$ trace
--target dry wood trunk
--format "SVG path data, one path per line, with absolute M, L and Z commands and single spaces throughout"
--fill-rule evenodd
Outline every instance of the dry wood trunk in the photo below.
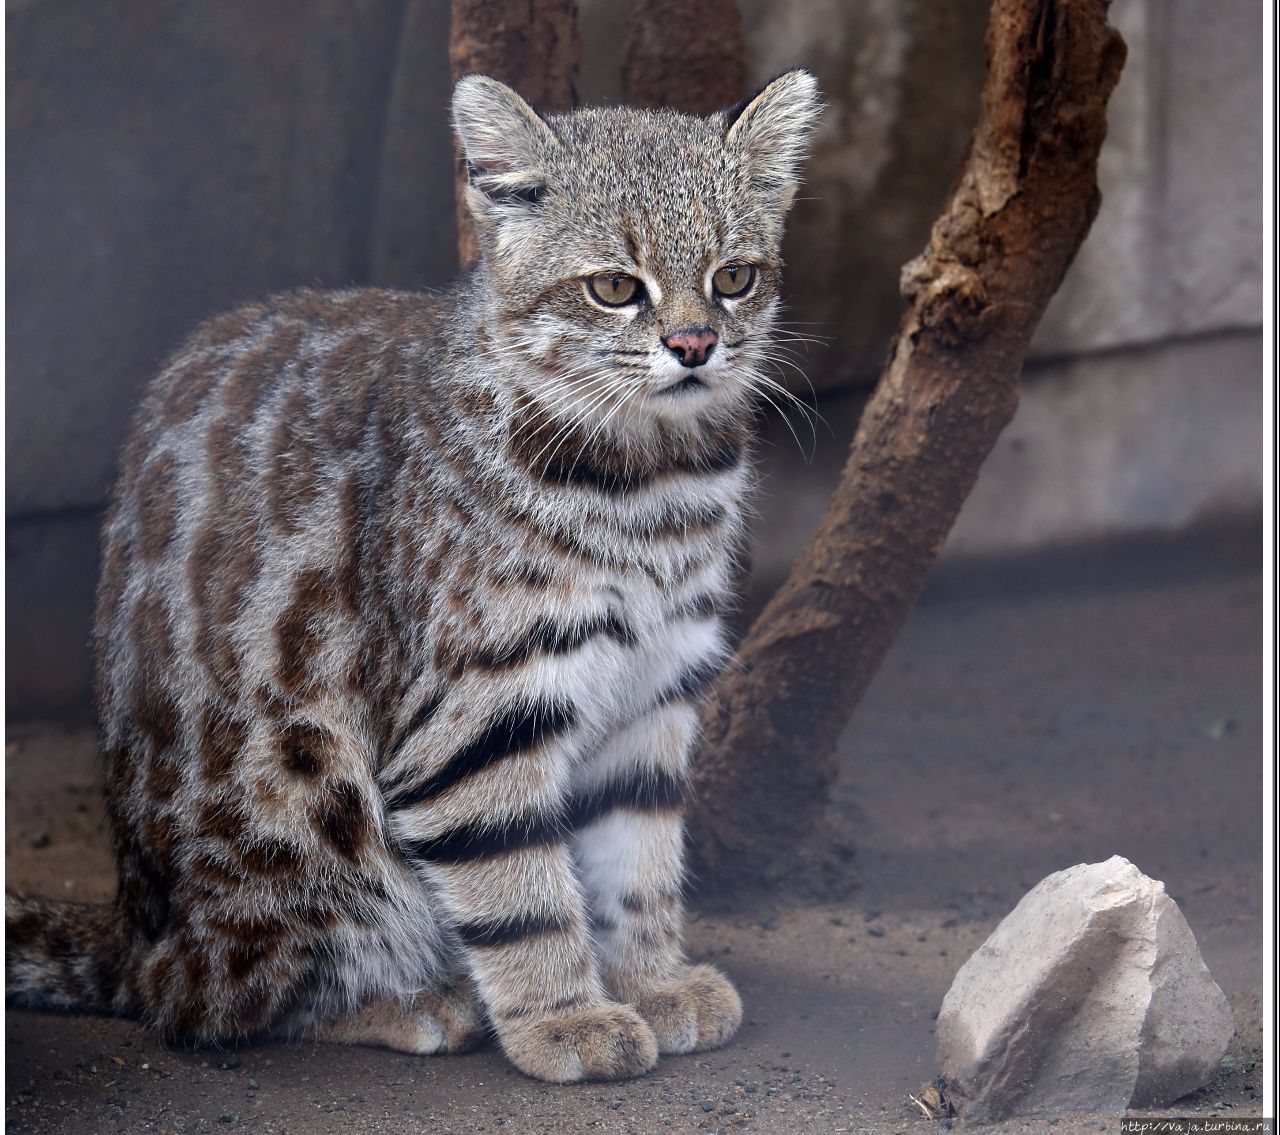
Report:
M 1089 229 L 1100 203 L 1095 164 L 1106 132 L 1106 105 L 1126 57 L 1123 41 L 1107 22 L 1107 0 L 995 0 L 987 33 L 988 71 L 979 120 L 963 167 L 923 254 L 904 268 L 901 287 L 908 304 L 886 366 L 853 439 L 849 459 L 819 528 L 741 644 L 736 664 L 718 684 L 704 718 L 705 738 L 697 766 L 698 807 L 692 819 L 692 837 L 703 880 L 727 881 L 756 873 L 814 828 L 833 778 L 836 742 L 905 619 L 994 441 L 1015 412 L 1023 357 L 1037 323 Z
M 735 103 L 745 95 L 747 56 L 741 17 L 735 0 L 630 0 L 627 16 L 627 33 L 622 74 L 624 101 L 630 105 L 650 107 L 671 106 L 687 113 L 705 115 Z
M 453 0 L 449 52 L 453 81 L 467 73 L 482 73 L 510 85 L 539 110 L 556 111 L 570 109 L 576 102 L 575 82 L 580 57 L 576 0 Z M 477 256 L 473 227 L 462 196 L 467 172 L 459 154 L 455 197 L 460 267 L 467 268 Z

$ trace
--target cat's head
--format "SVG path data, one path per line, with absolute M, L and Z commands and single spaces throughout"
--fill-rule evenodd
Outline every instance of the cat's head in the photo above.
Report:
M 778 300 L 783 227 L 821 104 L 812 74 L 793 69 L 738 106 L 704 117 L 629 108 L 591 108 L 542 117 L 508 87 L 484 76 L 465 76 L 454 90 L 453 119 L 470 172 L 466 198 L 477 228 L 484 273 L 503 324 L 502 347 L 540 402 L 561 413 L 640 430 L 656 422 L 689 420 L 744 404 L 764 376 Z

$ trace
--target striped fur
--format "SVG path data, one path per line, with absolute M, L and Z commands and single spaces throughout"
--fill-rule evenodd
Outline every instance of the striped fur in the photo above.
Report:
M 379 291 L 299 292 L 243 308 L 202 326 L 153 384 L 134 425 L 105 530 L 96 638 L 108 805 L 121 884 L 114 909 L 88 912 L 20 898 L 10 902 L 9 994 L 17 1000 L 139 1014 L 164 1034 L 209 1042 L 282 1032 L 429 1052 L 461 1051 L 490 1029 L 526 1073 L 553 1081 L 639 1075 L 665 1053 L 723 1044 L 741 1019 L 737 993 L 715 970 L 689 965 L 682 951 L 682 818 L 701 698 L 726 656 L 722 625 L 750 480 L 748 423 L 777 305 L 778 242 L 795 165 L 754 135 L 785 121 L 801 137 L 816 111 L 811 78 L 792 72 L 735 117 L 606 110 L 542 119 L 502 86 L 476 77 L 459 84 L 454 116 L 474 173 L 470 199 L 485 253 L 478 269 L 440 296 Z M 592 302 L 581 281 L 605 268 L 630 271 L 645 281 L 646 303 L 621 312 Z M 690 324 L 715 328 L 721 344 L 694 377 L 661 338 Z M 755 288 L 731 303 L 710 294 L 710 275 L 728 259 L 756 264 Z

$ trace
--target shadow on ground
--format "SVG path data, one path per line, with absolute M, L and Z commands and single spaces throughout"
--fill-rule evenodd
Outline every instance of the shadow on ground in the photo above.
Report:
M 933 1075 L 933 1016 L 956 970 L 1031 885 L 1053 870 L 1122 853 L 1177 899 L 1235 1013 L 1238 1033 L 1216 1082 L 1171 1110 L 1182 1115 L 1260 1115 L 1262 951 L 1262 683 L 1259 663 L 1262 594 L 1257 537 L 1207 532 L 1172 543 L 1164 539 L 941 571 L 912 617 L 846 735 L 830 822 L 802 857 L 823 879 L 780 879 L 772 890 L 735 898 L 709 895 L 689 928 L 690 953 L 721 964 L 740 985 L 747 1017 L 735 1043 L 717 1054 L 665 1059 L 654 1075 L 632 1083 L 556 1088 L 523 1079 L 492 1050 L 455 1058 L 416 1058 L 374 1050 L 268 1045 L 223 1052 L 165 1050 L 132 1022 L 15 1011 L 7 1013 L 7 1131 L 32 1133 L 197 1132 L 703 1133 L 933 1132 L 908 1097 Z M 90 734 L 31 724 L 11 729 L 7 745 L 7 882 L 18 889 L 104 901 L 112 890 Z M 1079 1115 L 1010 1122 L 988 1131 L 1115 1131 L 1111 1116 Z

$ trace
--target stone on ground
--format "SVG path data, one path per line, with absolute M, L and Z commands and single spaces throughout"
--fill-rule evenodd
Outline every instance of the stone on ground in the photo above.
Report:
M 938 1059 L 950 1100 L 964 1119 L 978 1121 L 1075 1110 L 1123 1110 L 1129 1107 L 1161 1107 L 1204 1085 L 1217 1069 L 1235 1029 L 1228 1001 L 1209 973 L 1187 923 L 1161 882 L 1149 878 L 1121 856 L 1100 863 L 1079 865 L 1051 875 L 1032 889 L 961 968 L 944 1000 L 937 1022 Z

